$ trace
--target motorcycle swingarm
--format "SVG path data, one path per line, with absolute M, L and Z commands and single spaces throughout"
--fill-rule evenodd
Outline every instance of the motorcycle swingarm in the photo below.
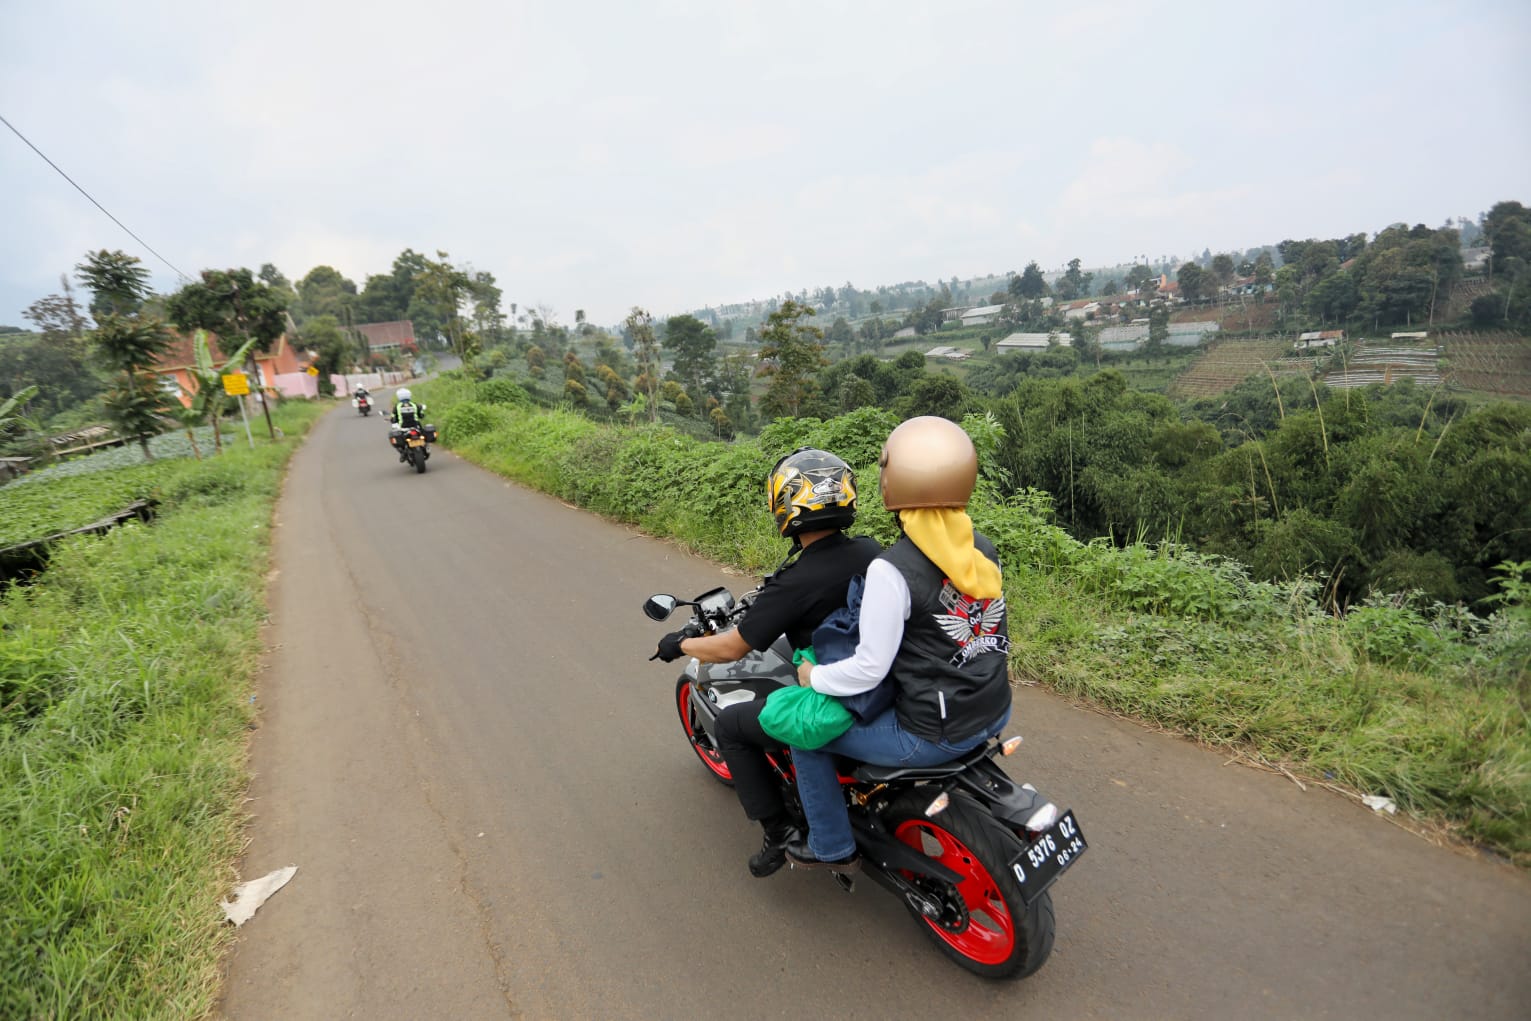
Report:
M 904 870 L 938 879 L 953 885 L 960 883 L 962 877 L 939 862 L 926 856 L 917 849 L 894 838 L 884 830 L 877 828 L 867 819 L 853 814 L 851 820 L 860 852 L 882 870 L 889 873 L 889 877 L 899 883 L 899 891 L 904 888 L 894 870 Z

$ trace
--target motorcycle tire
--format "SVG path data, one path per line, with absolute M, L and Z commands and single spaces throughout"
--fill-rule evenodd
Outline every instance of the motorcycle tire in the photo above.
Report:
M 733 787 L 733 780 L 729 766 L 708 735 L 695 718 L 695 710 L 691 707 L 692 685 L 691 679 L 683 675 L 678 679 L 676 689 L 676 705 L 681 724 L 692 748 L 702 763 L 717 780 L 727 786 Z
M 933 795 L 926 788 L 902 793 L 883 815 L 896 837 L 964 877 L 954 890 L 947 886 L 944 892 L 958 896 L 967 911 L 967 923 L 960 927 L 925 917 L 910 905 L 911 914 L 946 956 L 971 972 L 985 978 L 1015 980 L 1034 974 L 1051 954 L 1055 936 L 1055 916 L 1048 891 L 1026 906 L 1015 878 L 1007 866 L 1020 848 L 972 802 L 954 797 L 947 809 L 930 819 L 923 814 Z M 906 878 L 918 879 L 905 871 Z
M 426 470 L 426 459 L 423 451 L 419 448 L 411 448 L 411 459 L 417 473 L 423 474 Z

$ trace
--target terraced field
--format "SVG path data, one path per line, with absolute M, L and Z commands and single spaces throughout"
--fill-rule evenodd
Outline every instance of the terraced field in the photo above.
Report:
M 1531 338 L 1504 332 L 1488 333 L 1447 333 L 1442 338 L 1447 366 L 1447 379 L 1451 384 L 1464 389 L 1498 395 L 1531 400 Z
M 1283 339 L 1217 341 L 1172 382 L 1167 391 L 1170 397 L 1178 399 L 1195 399 L 1213 396 L 1227 391 L 1252 375 L 1264 376 L 1270 373 L 1278 376 L 1303 373 L 1311 363 L 1306 359 L 1285 358 L 1291 351 L 1291 341 Z
M 1384 341 L 1360 341 L 1348 360 L 1337 361 L 1324 376 L 1324 382 L 1335 389 L 1352 389 L 1374 384 L 1387 385 L 1408 377 L 1420 386 L 1433 387 L 1441 382 L 1440 356 L 1435 341 L 1413 344 Z

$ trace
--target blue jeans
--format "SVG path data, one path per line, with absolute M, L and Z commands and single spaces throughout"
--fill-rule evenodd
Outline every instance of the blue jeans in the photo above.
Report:
M 839 784 L 834 755 L 842 755 L 870 764 L 889 766 L 931 766 L 949 762 L 1000 733 L 1010 718 L 1010 709 L 979 734 L 958 742 L 931 742 L 902 728 L 892 707 L 869 722 L 854 724 L 848 731 L 816 750 L 792 748 L 798 791 L 809 828 L 808 847 L 818 860 L 837 860 L 849 857 L 857 851 L 845 800 Z

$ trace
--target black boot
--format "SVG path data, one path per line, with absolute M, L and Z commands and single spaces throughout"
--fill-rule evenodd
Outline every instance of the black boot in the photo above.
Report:
M 844 859 L 822 860 L 813 855 L 805 837 L 791 840 L 784 849 L 784 855 L 792 864 L 794 868 L 815 869 L 826 868 L 838 873 L 854 873 L 859 871 L 861 867 L 859 854 L 855 852 Z
M 786 847 L 789 842 L 802 839 L 802 832 L 788 819 L 783 818 L 761 822 L 764 832 L 761 849 L 748 860 L 749 870 L 755 878 L 764 878 L 777 872 L 786 862 Z

